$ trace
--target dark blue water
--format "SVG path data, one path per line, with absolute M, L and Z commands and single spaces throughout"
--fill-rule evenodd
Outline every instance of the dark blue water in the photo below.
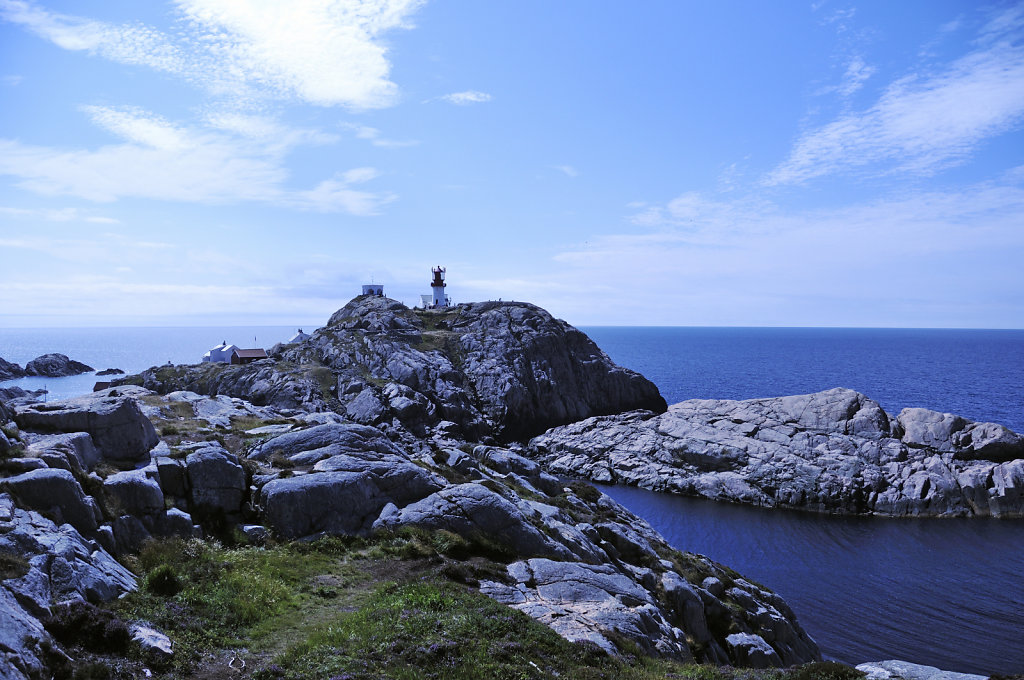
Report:
M 897 658 L 964 673 L 1024 673 L 1024 521 L 975 519 L 913 520 L 832 517 L 792 511 L 767 510 L 674 496 L 625 487 L 602 487 L 607 493 L 653 524 L 675 547 L 708 555 L 782 594 L 826 655 L 850 663 Z M 892 414 L 904 407 L 921 406 L 1003 424 L 1024 432 L 1024 331 L 660 328 L 587 328 L 587 333 L 618 363 L 643 373 L 657 384 L 669 403 L 697 397 L 750 398 L 813 392 L 839 385 L 867 393 Z
M 780 328 L 707 328 L 595 327 L 582 329 L 619 364 L 638 371 L 656 383 L 669 404 L 692 398 L 718 398 L 743 399 L 809 393 L 836 387 L 847 387 L 868 395 L 893 415 L 905 407 L 922 407 L 961 415 L 973 420 L 997 422 L 1024 433 L 1024 330 L 983 330 Z

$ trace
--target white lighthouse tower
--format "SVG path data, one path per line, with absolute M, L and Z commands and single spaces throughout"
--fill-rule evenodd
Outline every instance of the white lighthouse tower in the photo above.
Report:
M 432 269 L 433 279 L 431 283 L 432 293 L 432 301 L 431 305 L 433 308 L 448 307 L 448 299 L 445 293 L 446 282 L 444 281 L 446 268 L 439 266 Z

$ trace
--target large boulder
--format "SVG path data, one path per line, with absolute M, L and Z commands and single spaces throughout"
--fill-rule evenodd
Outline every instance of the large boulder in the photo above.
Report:
M 444 480 L 402 457 L 386 454 L 340 454 L 317 463 L 320 472 L 270 481 L 259 492 L 265 522 L 279 535 L 286 538 L 295 538 L 320 533 L 343 535 L 366 535 L 384 508 L 390 504 L 402 506 L 431 494 L 444 486 Z
M 898 418 L 890 418 L 876 402 L 852 390 L 838 388 L 813 394 L 750 400 L 689 400 L 671 406 L 666 413 L 637 412 L 590 419 L 551 430 L 531 441 L 530 454 L 556 472 L 611 483 L 625 483 L 655 490 L 765 506 L 782 506 L 826 512 L 909 516 L 1024 515 L 1019 466 L 1024 466 L 1024 438 L 1003 427 L 921 409 L 905 409 Z
M 73 432 L 56 434 L 39 434 L 25 433 L 28 454 L 39 458 L 47 462 L 50 467 L 61 467 L 73 471 L 80 470 L 88 472 L 103 458 L 95 446 L 90 435 L 84 432 Z
M 327 423 L 302 430 L 286 433 L 273 438 L 255 447 L 249 454 L 250 459 L 264 462 L 277 458 L 284 458 L 293 463 L 311 465 L 331 457 L 343 454 L 374 457 L 380 454 L 403 455 L 402 451 L 378 429 L 364 425 Z
M 13 495 L 21 505 L 49 516 L 57 523 L 69 523 L 79 531 L 87 533 L 94 531 L 102 518 L 99 508 L 91 497 L 86 495 L 72 473 L 62 469 L 42 468 L 0 480 L 0 489 Z
M 515 585 L 509 586 L 493 582 L 482 583 L 482 591 L 498 601 L 514 607 L 545 623 L 569 640 L 590 642 L 613 654 L 619 651 L 610 638 L 613 633 L 635 641 L 649 653 L 687 661 L 694 661 L 683 631 L 666 620 L 654 597 L 632 578 L 608 565 L 593 565 L 544 559 L 531 559 L 510 564 L 507 570 Z
M 212 444 L 187 455 L 185 463 L 190 497 L 190 506 L 195 514 L 205 516 L 222 514 L 228 517 L 235 516 L 240 513 L 247 486 L 245 472 L 235 456 L 217 444 Z
M 72 376 L 94 371 L 92 367 L 80 362 L 71 359 L 64 354 L 53 353 L 40 356 L 28 362 L 25 368 L 25 374 L 29 376 L 56 377 Z
M 433 529 L 442 529 L 467 537 L 484 536 L 508 545 L 518 556 L 542 556 L 570 559 L 574 556 L 566 547 L 552 540 L 534 526 L 515 505 L 497 493 L 480 484 L 467 483 L 447 487 L 401 509 L 393 506 L 385 510 L 373 525 L 375 529 L 392 529 L 407 525 Z
M 138 516 L 150 516 L 163 514 L 165 509 L 164 496 L 159 483 L 143 470 L 133 470 L 120 472 L 110 475 L 103 481 L 103 491 L 108 506 L 117 514 L 128 514 Z
M 159 439 L 151 422 L 142 412 L 134 397 L 120 394 L 117 390 L 107 390 L 61 401 L 23 405 L 17 408 L 15 420 L 22 429 L 46 433 L 87 432 L 103 458 L 116 462 L 135 462 L 149 459 L 149 451 L 158 443 Z

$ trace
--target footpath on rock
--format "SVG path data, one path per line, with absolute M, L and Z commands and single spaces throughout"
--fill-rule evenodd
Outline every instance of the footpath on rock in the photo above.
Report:
M 216 364 L 156 367 L 89 396 L 42 404 L 15 388 L 5 390 L 0 415 L 0 679 L 58 677 L 370 677 L 442 674 L 447 677 L 711 677 L 697 663 L 759 668 L 800 666 L 757 677 L 860 677 L 854 669 L 827 663 L 785 602 L 770 590 L 703 556 L 674 550 L 652 527 L 586 483 L 555 478 L 532 457 L 549 457 L 565 429 L 614 422 L 642 424 L 671 414 L 653 383 L 614 364 L 585 335 L 530 304 L 475 303 L 442 310 L 411 310 L 387 298 L 364 296 L 351 301 L 305 342 L 274 347 L 268 359 L 243 366 Z M 990 452 L 985 432 L 975 429 L 972 452 Z

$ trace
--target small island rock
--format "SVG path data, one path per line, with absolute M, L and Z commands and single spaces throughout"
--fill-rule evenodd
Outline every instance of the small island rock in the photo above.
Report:
M 93 368 L 83 363 L 71 359 L 65 355 L 57 353 L 52 353 L 40 356 L 28 362 L 25 368 L 25 374 L 29 376 L 54 377 L 64 377 L 78 375 L 84 373 L 93 372 Z

